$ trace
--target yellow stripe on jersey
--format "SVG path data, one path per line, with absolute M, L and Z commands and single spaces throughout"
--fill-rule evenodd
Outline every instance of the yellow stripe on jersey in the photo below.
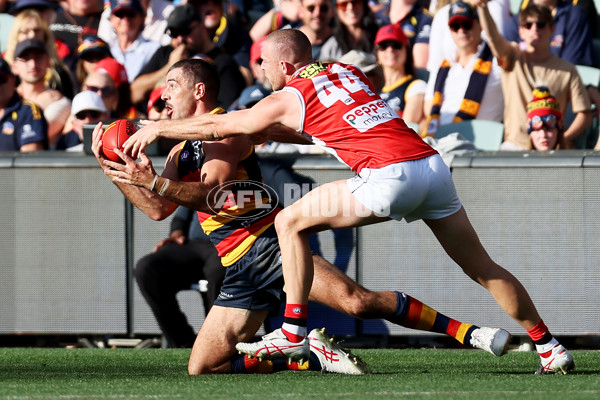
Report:
M 227 267 L 233 264 L 243 257 L 249 250 L 258 237 L 267 229 L 274 223 L 272 223 L 263 227 L 253 234 L 248 237 L 238 245 L 237 245 L 235 249 L 230 252 L 226 254 L 221 258 L 221 262 L 224 267 Z

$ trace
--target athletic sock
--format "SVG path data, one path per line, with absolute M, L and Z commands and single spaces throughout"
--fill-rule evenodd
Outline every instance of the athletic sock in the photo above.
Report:
M 409 328 L 445 334 L 451 336 L 462 344 L 470 345 L 471 334 L 478 326 L 461 322 L 446 316 L 440 313 L 416 299 L 402 292 L 396 292 L 397 296 L 397 305 L 393 316 L 385 319 L 391 322 Z
M 296 361 L 289 363 L 285 359 L 266 360 L 260 361 L 255 357 L 251 358 L 247 355 L 236 355 L 231 361 L 231 374 L 268 374 L 282 371 L 291 370 L 299 371 L 304 370 L 321 371 L 322 368 L 317 356 L 311 352 L 309 360 L 301 364 Z
M 307 336 L 307 328 L 308 306 L 307 304 L 286 304 L 284 316 L 284 322 L 281 329 L 282 331 L 289 341 L 296 343 L 300 342 Z
M 537 325 L 527 331 L 527 332 L 534 343 L 537 351 L 541 357 L 545 357 L 549 356 L 552 349 L 560 343 L 553 337 L 549 330 L 542 319 Z

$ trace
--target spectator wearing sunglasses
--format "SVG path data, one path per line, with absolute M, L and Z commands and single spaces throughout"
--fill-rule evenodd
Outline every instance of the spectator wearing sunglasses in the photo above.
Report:
M 503 118 L 504 106 L 501 80 L 502 72 L 488 44 L 482 40 L 479 18 L 476 10 L 470 3 L 459 1 L 452 4 L 449 10 L 449 16 L 448 23 L 453 41 L 457 49 L 455 56 L 448 59 L 444 59 L 439 67 L 430 75 L 425 96 L 425 113 L 427 117 L 427 122 L 423 135 L 434 137 L 440 126 L 466 120 L 479 119 L 501 122 Z
M 312 47 L 312 55 L 313 59 L 317 60 L 321 59 L 321 48 L 324 42 L 333 35 L 332 23 L 334 15 L 332 0 L 302 0 L 300 8 L 299 15 L 302 24 L 298 29 L 306 35 L 311 43 Z
M 456 50 L 456 45 L 453 40 L 448 26 L 449 8 L 454 1 L 444 0 L 437 1 L 433 0 L 431 4 L 445 2 L 443 6 L 439 7 L 435 13 L 431 26 L 431 30 L 429 40 L 429 54 L 427 68 L 430 72 L 438 68 L 444 58 L 454 57 Z M 490 0 L 488 4 L 488 8 L 493 19 L 499 31 L 502 35 L 512 27 L 510 8 L 509 0 Z M 484 31 L 482 35 L 483 39 L 487 41 Z M 429 7 L 431 11 L 437 9 Z M 463 1 L 471 1 L 469 0 L 460 0 Z
M 75 96 L 72 102 L 71 113 L 72 118 L 71 121 L 72 129 L 62 135 L 56 145 L 56 150 L 77 151 L 83 151 L 83 126 L 99 122 L 108 118 L 107 110 L 102 99 L 96 92 L 90 91 L 82 91 Z
M 485 1 L 477 0 L 480 19 L 483 28 L 489 39 L 493 54 L 500 60 L 503 71 L 503 89 L 505 96 L 504 124 L 505 128 L 504 142 L 500 148 L 504 150 L 531 150 L 531 141 L 527 131 L 526 105 L 534 88 L 543 82 L 560 104 L 560 110 L 563 115 L 569 102 L 575 116 L 572 122 L 565 130 L 563 142 L 566 148 L 574 147 L 571 142 L 584 132 L 592 122 L 592 111 L 590 99 L 575 66 L 553 54 L 550 49 L 550 42 L 554 28 L 552 14 L 549 8 L 532 4 L 519 13 L 519 34 L 525 46 L 516 47 L 500 35 L 488 11 Z
M 545 6 L 551 10 L 554 27 L 550 41 L 550 52 L 555 55 L 575 65 L 585 65 L 592 66 L 594 62 L 593 53 L 592 30 L 591 32 L 588 16 L 582 7 L 578 5 L 574 5 L 572 1 L 560 0 L 524 0 L 521 5 L 521 10 L 525 9 L 531 4 Z M 504 36 L 507 40 L 519 43 L 522 47 L 526 45 L 520 37 L 519 28 L 521 25 L 518 13 L 513 18 L 510 31 L 509 29 Z
M 424 97 L 427 84 L 422 80 L 416 78 L 412 55 L 409 42 L 403 30 L 398 24 L 384 26 L 379 29 L 375 40 L 375 44 L 377 61 L 383 70 L 384 84 L 380 91 L 380 95 L 388 104 L 394 110 L 407 122 L 419 124 L 424 120 Z
M 0 151 L 12 151 L 29 152 L 43 150 L 47 149 L 47 126 L 46 121 L 39 107 L 29 101 L 21 99 L 16 90 L 16 78 L 13 74 L 10 65 L 0 56 Z
M 113 42 L 109 44 L 111 53 L 114 58 L 125 67 L 130 83 L 136 77 L 152 57 L 157 50 L 161 47 L 160 43 L 145 39 L 141 34 L 144 25 L 145 11 L 139 0 L 111 0 L 111 14 L 110 21 L 116 33 L 117 38 Z
M 562 118 L 562 114 L 557 100 L 552 96 L 547 87 L 536 87 L 533 92 L 533 98 L 527 105 L 527 131 L 530 137 L 532 149 L 543 151 L 553 150 L 557 148 L 561 148 L 562 134 L 564 130 Z
M 145 112 L 145 106 L 139 112 L 133 105 L 131 99 L 131 92 L 129 83 L 127 73 L 123 65 L 111 57 L 108 57 L 101 60 L 97 63 L 94 71 L 106 74 L 110 77 L 112 84 L 105 87 L 101 96 L 105 99 L 108 95 L 112 100 L 114 95 L 111 88 L 116 89 L 116 109 L 106 105 L 112 116 L 118 118 L 126 118 L 133 119 L 140 118 L 139 114 Z
M 117 118 L 118 116 L 116 112 L 119 99 L 119 96 L 113 80 L 107 72 L 95 71 L 88 75 L 82 86 L 82 91 L 91 91 L 97 93 L 102 100 L 111 118 Z
M 226 110 L 246 86 L 246 82 L 240 71 L 237 63 L 233 57 L 214 43 L 203 23 L 202 16 L 196 7 L 188 3 L 176 7 L 168 19 L 168 32 L 172 39 L 170 45 L 161 47 L 142 70 L 139 75 L 131 84 L 131 98 L 134 104 L 146 104 L 150 93 L 157 86 L 163 84 L 169 67 L 178 61 L 189 58 L 201 53 L 205 57 L 210 59 L 216 67 L 221 81 L 221 85 L 218 95 L 218 105 Z
M 334 21 L 333 36 L 324 43 L 321 49 L 321 60 L 326 61 L 338 61 L 343 55 L 352 50 L 360 50 L 368 53 L 372 53 L 374 49 L 373 45 L 378 28 L 374 16 L 371 11 L 366 0 L 336 0 L 336 17 Z
M 378 25 L 399 24 L 403 31 L 409 42 L 415 67 L 424 69 L 426 68 L 429 54 L 429 42 L 431 27 L 433 16 L 422 6 L 418 0 L 390 0 L 384 8 L 375 14 Z

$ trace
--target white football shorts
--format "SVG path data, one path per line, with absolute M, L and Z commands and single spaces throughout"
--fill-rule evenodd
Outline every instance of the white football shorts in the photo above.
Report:
M 358 175 L 347 180 L 347 186 L 359 202 L 372 211 L 379 215 L 386 216 L 396 220 L 405 219 L 408 223 L 420 219 L 439 219 L 452 215 L 460 210 L 462 205 L 456 191 L 449 169 L 438 154 L 421 159 L 397 163 L 377 169 L 363 168 Z

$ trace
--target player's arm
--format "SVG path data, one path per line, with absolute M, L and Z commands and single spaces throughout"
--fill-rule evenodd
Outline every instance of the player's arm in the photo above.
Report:
M 200 174 L 200 182 L 184 182 L 159 177 L 156 184 L 157 189 L 164 198 L 194 210 L 210 212 L 214 209 L 214 201 L 219 199 L 215 196 L 211 196 L 211 192 L 226 183 L 235 179 L 239 160 L 253 148 L 248 137 L 237 137 L 225 139 L 219 142 L 205 142 L 202 146 L 205 158 Z
M 278 92 L 268 96 L 249 109 L 225 114 L 207 114 L 186 119 L 162 120 L 146 125 L 129 138 L 124 144 L 125 152 L 135 157 L 149 145 L 161 137 L 180 140 L 190 140 L 217 141 L 229 137 L 241 135 L 253 135 L 263 132 L 267 132 L 270 127 L 276 124 L 281 124 L 293 130 L 299 129 L 301 114 L 300 103 L 294 94 L 287 92 Z
M 103 132 L 102 123 L 98 123 L 93 131 L 92 140 L 92 150 L 104 172 L 130 201 L 141 211 L 153 220 L 163 220 L 174 212 L 178 205 L 163 198 L 154 191 L 150 190 L 152 184 L 147 188 L 143 186 L 136 185 L 136 183 L 149 179 L 152 183 L 156 173 L 150 160 L 145 154 L 141 154 L 139 163 L 134 160 L 123 153 L 117 150 L 117 154 L 125 161 L 125 164 L 116 163 L 106 159 L 101 151 L 102 145 L 101 137 Z M 167 159 L 162 176 L 171 179 L 180 179 L 177 170 L 174 160 L 179 146 L 175 146 Z

